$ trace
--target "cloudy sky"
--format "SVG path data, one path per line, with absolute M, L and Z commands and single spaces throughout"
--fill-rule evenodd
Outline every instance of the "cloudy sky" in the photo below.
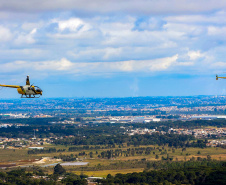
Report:
M 0 0 L 0 84 L 24 85 L 26 75 L 30 75 L 31 82 L 43 89 L 44 97 L 113 97 L 146 96 L 207 95 L 226 95 L 226 80 L 215 81 L 215 74 L 225 75 L 226 69 L 226 1 L 206 0 L 113 0 L 30 0 L 12 0 L 8 1 Z M 20 97 L 14 89 L 0 89 L 0 98 Z

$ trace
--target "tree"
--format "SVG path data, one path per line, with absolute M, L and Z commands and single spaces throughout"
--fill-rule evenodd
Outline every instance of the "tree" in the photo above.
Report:
M 93 152 L 91 152 L 89 154 L 91 159 L 92 157 L 93 159 Z
M 151 168 L 151 164 L 148 160 L 147 165 L 147 169 L 150 169 Z
M 69 173 L 69 174 L 67 173 L 65 177 L 66 178 L 63 178 L 61 182 L 64 184 L 71 185 L 87 185 L 87 180 L 84 178 L 87 178 L 87 176 L 82 174 L 79 176 L 75 174 Z
M 207 160 L 210 161 L 211 161 L 211 156 L 209 155 L 207 155 Z
M 59 164 L 57 164 L 54 168 L 54 174 L 58 175 L 62 175 L 62 174 L 66 173 L 66 170 Z

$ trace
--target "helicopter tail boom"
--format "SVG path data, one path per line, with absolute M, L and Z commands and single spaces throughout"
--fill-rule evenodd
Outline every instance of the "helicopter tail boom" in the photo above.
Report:
M 0 84 L 0 86 L 4 87 L 15 88 L 20 88 L 20 86 L 16 85 L 4 85 Z

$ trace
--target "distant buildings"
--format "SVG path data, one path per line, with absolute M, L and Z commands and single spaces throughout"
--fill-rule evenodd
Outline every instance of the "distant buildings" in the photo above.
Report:
M 206 120 L 221 119 L 226 119 L 226 115 L 200 115 L 196 116 L 191 116 L 192 119 L 201 119 Z
M 226 145 L 226 140 L 209 140 L 207 144 L 205 145 L 207 146 L 216 147 L 217 146 Z
M 18 113 L 20 114 L 14 114 L 10 113 L 8 114 L 0 114 L 0 117 L 1 115 L 4 119 L 4 117 L 7 118 L 27 118 L 31 117 L 26 114 Z
M 28 126 L 28 124 L 22 124 L 18 123 L 14 124 L 10 123 L 3 123 L 5 124 L 0 124 L 0 128 L 5 128 L 12 127 L 13 126 L 18 128 L 19 127 Z
M 148 116 L 112 116 L 106 117 L 106 116 L 104 117 L 96 117 L 94 121 L 91 122 L 94 123 L 108 123 L 106 122 L 113 123 L 147 123 L 152 121 L 157 122 L 161 121 L 161 118 L 152 117 Z
M 197 138 L 209 138 L 210 136 L 219 137 L 225 137 L 226 135 L 226 128 L 213 128 L 197 129 L 191 129 L 193 130 L 185 129 L 176 129 L 170 128 L 172 129 L 169 129 L 168 133 L 180 134 L 189 135 L 193 135 Z

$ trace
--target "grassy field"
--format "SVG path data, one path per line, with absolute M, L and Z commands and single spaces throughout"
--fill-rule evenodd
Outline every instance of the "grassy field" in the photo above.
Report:
M 150 161 L 155 161 L 160 160 L 164 157 L 168 156 L 173 157 L 173 161 L 183 161 L 188 160 L 193 157 L 198 158 L 196 157 L 206 158 L 208 154 L 213 159 L 226 161 L 226 149 L 220 148 L 203 148 L 205 149 L 197 148 L 186 148 L 186 150 L 182 152 L 182 148 L 174 149 L 174 153 L 172 148 L 165 146 L 164 148 L 156 146 L 139 146 L 144 148 L 149 147 L 155 147 L 155 150 L 151 150 L 151 154 L 147 155 L 143 154 L 142 155 L 126 156 L 123 155 L 119 157 L 110 159 L 103 159 L 96 157 L 103 151 L 110 150 L 110 149 L 86 150 L 79 151 L 73 152 L 68 152 L 69 147 L 61 146 L 51 146 L 43 146 L 47 148 L 52 147 L 58 149 L 66 149 L 66 152 L 60 152 L 44 154 L 27 154 L 28 149 L 22 148 L 24 149 L 0 149 L 0 165 L 12 163 L 16 163 L 18 165 L 24 164 L 28 164 L 33 165 L 32 160 L 36 159 L 40 159 L 43 157 L 52 157 L 62 155 L 78 155 L 79 152 L 85 151 L 87 155 L 78 157 L 83 159 L 84 162 L 89 162 L 89 164 L 83 168 L 79 166 L 69 167 L 64 167 L 69 171 L 78 174 L 84 173 L 90 176 L 99 176 L 106 177 L 107 174 L 126 173 L 136 172 L 140 172 L 144 170 L 144 168 L 136 164 L 136 166 L 131 166 L 128 168 L 125 164 L 130 161 L 140 161 L 145 158 L 145 160 Z M 124 167 L 117 167 L 110 169 L 111 165 L 118 164 L 121 162 L 124 163 Z M 131 146 L 126 148 L 120 148 L 125 151 L 129 148 L 140 148 Z M 48 173 L 52 173 L 53 167 L 48 167 Z M 93 158 L 90 158 L 89 153 L 93 151 Z M 158 155 L 160 159 L 156 159 L 156 155 Z M 164 151 L 164 155 L 160 153 Z M 97 168 L 98 164 L 101 168 Z M 97 150 L 98 154 L 95 154 Z M 38 165 L 44 165 L 43 163 Z M 111 149 L 114 150 L 117 148 Z M 91 170 L 96 169 L 98 170 Z
M 0 163 L 15 162 L 20 160 L 24 160 L 35 159 L 38 157 L 36 156 L 28 155 L 27 153 L 27 149 L 0 149 Z M 39 156 L 38 158 L 40 158 Z

